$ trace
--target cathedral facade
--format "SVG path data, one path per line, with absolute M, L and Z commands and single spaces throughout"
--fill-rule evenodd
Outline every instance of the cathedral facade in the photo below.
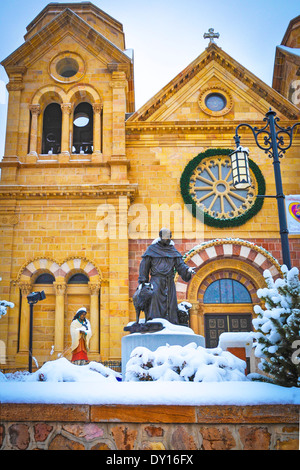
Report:
M 297 80 L 300 73 L 300 16 L 291 21 L 281 45 L 276 48 L 273 87 L 268 86 L 211 41 L 206 49 L 176 77 L 139 109 L 135 110 L 133 57 L 126 48 L 123 25 L 89 2 L 77 3 L 51 3 L 28 25 L 23 44 L 2 62 L 9 79 L 7 86 L 9 93 L 5 154 L 1 162 L 0 207 L 1 237 L 1 298 L 13 302 L 14 306 L 0 321 L 0 367 L 26 367 L 28 359 L 30 315 L 27 294 L 43 289 L 47 298 L 34 306 L 32 353 L 39 363 L 61 356 L 70 357 L 70 324 L 77 309 L 82 306 L 87 308 L 93 334 L 90 344 L 89 359 L 99 361 L 120 360 L 123 327 L 136 319 L 131 297 L 136 289 L 141 256 L 163 225 L 172 230 L 175 247 L 184 255 L 184 261 L 197 272 L 188 283 L 175 275 L 178 302 L 191 302 L 190 325 L 196 333 L 205 336 L 206 347 L 215 347 L 222 331 L 248 331 L 252 329 L 253 304 L 259 303 L 257 289 L 264 286 L 263 271 L 268 268 L 274 277 L 280 276 L 282 257 L 276 199 L 272 198 L 276 193 L 273 166 L 269 156 L 257 146 L 250 130 L 240 129 L 242 146 L 249 147 L 250 187 L 238 190 L 233 186 L 230 154 L 235 148 L 233 137 L 237 126 L 243 122 L 261 128 L 269 108 L 275 111 L 282 127 L 291 126 L 300 120 Z M 299 195 L 299 133 L 295 132 L 293 144 L 281 160 L 283 190 L 286 195 Z M 300 266 L 300 235 L 289 234 L 289 241 L 292 266 Z

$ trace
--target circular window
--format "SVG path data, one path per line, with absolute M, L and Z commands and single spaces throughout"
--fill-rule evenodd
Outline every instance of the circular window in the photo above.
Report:
M 231 109 L 233 105 L 233 101 L 231 96 L 228 91 L 221 87 L 210 87 L 201 91 L 198 103 L 202 111 L 211 116 L 222 116 L 228 113 Z
M 52 78 L 61 83 L 72 83 L 77 81 L 81 79 L 85 72 L 85 68 L 83 60 L 78 54 L 69 52 L 65 52 L 59 54 L 53 58 L 51 62 L 50 61 L 49 71 Z
M 77 74 L 77 73 L 79 69 L 79 65 L 77 61 L 73 58 L 67 57 L 64 58 L 59 60 L 56 65 L 56 70 L 59 75 L 65 78 L 72 77 Z
M 200 154 L 191 161 L 186 167 L 181 178 L 181 191 L 184 201 L 192 211 L 193 215 L 199 217 L 208 225 L 218 227 L 229 227 L 238 226 L 243 224 L 257 213 L 261 209 L 263 202 L 263 198 L 256 198 L 257 194 L 265 195 L 265 182 L 263 176 L 258 167 L 253 161 L 249 159 L 251 185 L 248 189 L 239 190 L 233 187 L 231 161 L 230 156 L 231 150 L 227 149 L 211 149 Z
M 219 93 L 211 93 L 206 96 L 205 100 L 205 104 L 209 110 L 214 111 L 220 111 L 224 109 L 227 103 L 225 96 Z

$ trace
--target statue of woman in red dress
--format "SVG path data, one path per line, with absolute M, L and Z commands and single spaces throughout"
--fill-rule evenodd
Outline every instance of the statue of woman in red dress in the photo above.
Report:
M 72 321 L 70 329 L 72 342 L 71 346 L 72 356 L 71 362 L 77 365 L 84 365 L 89 363 L 87 354 L 89 350 L 89 342 L 92 335 L 91 327 L 89 321 L 86 317 L 87 311 L 85 307 L 81 307 L 76 313 Z

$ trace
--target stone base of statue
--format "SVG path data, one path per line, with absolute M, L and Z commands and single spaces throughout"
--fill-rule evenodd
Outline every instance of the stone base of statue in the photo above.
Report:
M 200 335 L 196 335 L 192 329 L 188 327 L 179 325 L 175 325 L 164 319 L 160 318 L 156 318 L 146 323 L 142 320 L 138 324 L 133 322 L 128 324 L 124 329 L 126 331 L 130 331 L 132 334 L 122 337 L 122 377 L 124 381 L 125 379 L 126 365 L 130 357 L 132 351 L 137 347 L 144 347 L 154 352 L 158 347 L 167 345 L 175 345 L 184 346 L 193 342 L 200 346 L 205 347 L 205 341 L 204 337 Z
M 125 327 L 124 326 L 124 331 L 127 331 L 131 333 L 150 333 L 160 331 L 164 329 L 164 327 L 163 323 L 150 321 L 146 323 L 142 322 L 136 323 L 131 323 Z

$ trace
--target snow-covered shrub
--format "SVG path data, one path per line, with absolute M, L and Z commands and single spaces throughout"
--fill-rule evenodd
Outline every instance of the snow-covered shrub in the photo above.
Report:
M 255 350 L 256 357 L 260 358 L 259 369 L 268 374 L 268 377 L 258 375 L 251 378 L 267 381 L 284 386 L 300 386 L 300 365 L 295 358 L 295 348 L 300 339 L 300 293 L 299 270 L 295 267 L 288 271 L 287 266 L 282 266 L 283 278 L 278 278 L 275 282 L 268 270 L 264 271 L 264 276 L 267 286 L 257 291 L 257 296 L 265 302 L 264 308 L 258 305 L 253 308 L 258 317 L 253 320 L 253 325 L 256 330 L 254 336 L 257 342 Z
M 208 349 L 199 346 L 195 343 L 190 343 L 185 346 L 162 346 L 153 352 L 144 347 L 137 347 L 132 352 L 129 361 L 127 362 L 125 380 L 128 381 L 186 381 L 203 382 L 247 380 L 245 373 L 246 363 L 229 352 L 224 351 L 220 348 Z
M 35 372 L 31 374 L 26 371 L 25 373 L 20 372 L 5 374 L 5 378 L 3 380 L 31 382 L 39 381 L 48 382 L 103 382 L 108 380 L 115 382 L 122 376 L 117 372 L 103 365 L 103 364 L 92 361 L 86 365 L 77 365 L 73 364 L 64 357 L 56 360 L 47 362 Z

